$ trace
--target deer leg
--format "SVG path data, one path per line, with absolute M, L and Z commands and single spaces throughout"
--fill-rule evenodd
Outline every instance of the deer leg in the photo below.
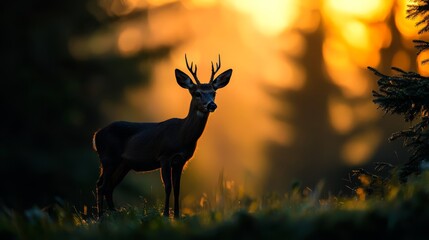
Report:
M 103 212 L 103 203 L 104 197 L 105 197 L 109 207 L 111 210 L 111 202 L 110 204 L 112 190 L 111 189 L 111 180 L 113 173 L 113 168 L 104 166 L 102 175 L 100 177 L 99 182 L 97 182 L 97 192 L 98 208 L 99 216 L 102 216 Z
M 114 211 L 115 209 L 113 201 L 113 192 L 116 187 L 123 179 L 129 171 L 129 170 L 124 164 L 120 164 L 113 173 L 109 183 L 108 191 L 106 194 L 106 200 L 110 210 Z
M 171 168 L 169 164 L 166 164 L 161 167 L 161 171 L 162 179 L 164 185 L 165 191 L 165 202 L 163 215 L 166 217 L 170 216 L 169 215 L 169 202 L 171 190 Z
M 101 174 L 97 182 L 96 186 L 97 204 L 97 211 L 100 218 L 103 212 L 103 205 L 104 195 L 101 189 L 100 189 L 104 182 L 104 174 L 105 173 L 101 172 Z M 104 170 L 100 170 L 102 171 Z
M 120 164 L 114 173 L 112 179 L 112 189 L 113 189 L 122 181 L 129 171 L 130 169 L 123 164 Z
M 184 165 L 179 165 L 177 166 L 173 166 L 172 171 L 172 178 L 174 193 L 174 216 L 175 218 L 179 218 L 180 217 L 179 208 L 179 201 L 180 187 L 180 183 L 183 166 Z
M 115 209 L 113 201 L 113 189 L 109 188 L 106 192 L 106 200 L 108 207 L 110 211 L 115 211 Z

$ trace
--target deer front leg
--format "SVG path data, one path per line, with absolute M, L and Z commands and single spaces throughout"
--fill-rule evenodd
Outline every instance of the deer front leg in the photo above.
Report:
M 175 218 L 179 218 L 180 217 L 179 208 L 179 203 L 180 187 L 180 183 L 183 166 L 184 165 L 176 165 L 172 167 L 172 179 L 174 191 L 174 216 Z
M 165 202 L 163 215 L 166 217 L 170 216 L 169 215 L 169 202 L 171 190 L 171 168 L 170 164 L 166 163 L 161 165 L 161 172 L 162 180 L 164 185 L 165 191 Z

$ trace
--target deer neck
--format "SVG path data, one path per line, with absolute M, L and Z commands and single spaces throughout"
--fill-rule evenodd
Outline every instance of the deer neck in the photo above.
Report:
M 193 99 L 191 102 L 189 111 L 187 116 L 184 120 L 183 128 L 182 129 L 184 138 L 183 141 L 187 143 L 189 143 L 196 142 L 202 134 L 203 132 L 208 119 L 209 113 L 200 112 L 197 106 L 194 102 Z

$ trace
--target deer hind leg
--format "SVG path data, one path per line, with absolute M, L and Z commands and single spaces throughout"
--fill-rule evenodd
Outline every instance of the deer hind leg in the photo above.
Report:
M 117 185 L 122 181 L 129 171 L 130 169 L 125 166 L 125 165 L 121 163 L 117 166 L 112 174 L 109 182 L 108 185 L 106 193 L 106 199 L 108 206 L 110 210 L 114 211 L 115 209 L 113 201 L 113 192 Z

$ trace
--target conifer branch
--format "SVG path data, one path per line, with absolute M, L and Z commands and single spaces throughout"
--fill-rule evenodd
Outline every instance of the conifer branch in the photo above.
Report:
M 414 0 L 412 4 L 407 5 L 408 9 L 406 10 L 407 14 L 406 18 L 409 19 L 414 19 L 418 17 L 422 17 L 422 19 L 416 23 L 416 26 L 421 27 L 421 26 L 423 27 L 419 30 L 418 34 L 421 34 L 429 31 L 429 17 L 428 13 L 429 9 L 429 0 Z
M 393 133 L 389 140 L 393 141 L 399 138 L 403 139 L 404 147 L 410 152 L 410 157 L 408 161 L 403 167 L 401 172 L 401 176 L 404 180 L 410 174 L 420 172 L 420 166 L 422 162 L 429 159 L 429 78 L 414 72 L 408 72 L 396 67 L 392 67 L 394 75 L 387 75 L 380 72 L 373 68 L 369 67 L 367 68 L 380 78 L 377 82 L 379 90 L 371 92 L 374 98 L 373 102 L 379 106 L 384 111 L 388 114 L 395 114 L 402 115 L 407 123 L 417 119 L 420 121 L 408 129 Z M 428 44 L 426 43 L 418 42 L 418 44 Z

